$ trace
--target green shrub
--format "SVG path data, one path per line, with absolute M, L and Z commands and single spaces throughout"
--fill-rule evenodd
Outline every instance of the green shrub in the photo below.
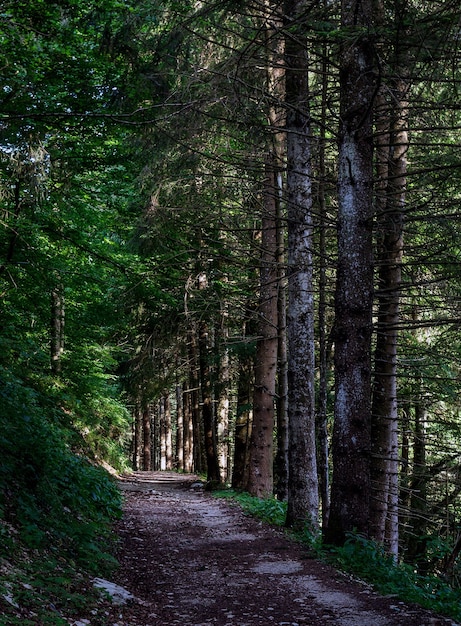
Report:
M 261 499 L 250 495 L 244 492 L 237 492 L 233 490 L 224 490 L 213 493 L 218 497 L 230 498 L 238 502 L 244 511 L 266 522 L 274 525 L 283 526 L 285 522 L 286 512 L 286 502 L 282 502 L 273 498 Z
M 2 435 L 0 442 L 0 510 L 4 519 L 14 525 L 27 546 L 37 548 L 53 545 L 71 551 L 74 558 L 87 560 L 88 552 L 93 556 L 98 541 L 106 535 L 111 521 L 119 514 L 121 501 L 119 491 L 107 472 L 90 464 L 88 459 L 74 455 L 66 444 L 64 435 L 58 426 L 51 424 L 39 414 L 37 406 L 32 403 L 27 408 L 21 404 L 22 410 L 4 404 L 4 411 L 0 417 L 0 428 Z
M 439 613 L 447 615 L 457 620 L 461 620 L 461 590 L 453 588 L 443 579 L 434 575 L 424 576 L 420 575 L 412 565 L 404 563 L 395 563 L 394 557 L 385 553 L 383 547 L 357 534 L 349 534 L 343 547 L 325 547 L 324 557 L 335 566 L 353 574 L 373 584 L 377 591 L 385 595 L 394 594 L 403 600 L 413 602 Z
M 121 495 L 112 477 L 104 470 L 92 464 L 82 455 L 75 454 L 71 447 L 72 435 L 57 419 L 58 409 L 33 388 L 0 371 L 0 597 L 11 597 L 13 601 L 0 611 L 0 623 L 4 612 L 8 624 L 37 624 L 24 618 L 15 623 L 14 603 L 29 609 L 31 615 L 40 615 L 39 624 L 68 624 L 59 614 L 78 609 L 86 596 L 90 600 L 92 591 L 85 584 L 91 574 L 105 574 L 114 566 L 111 525 L 121 512 Z

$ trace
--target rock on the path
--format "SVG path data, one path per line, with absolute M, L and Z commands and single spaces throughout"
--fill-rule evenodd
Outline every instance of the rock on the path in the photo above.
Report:
M 93 581 L 94 586 L 107 592 L 110 596 L 113 604 L 121 605 L 125 604 L 129 601 L 135 600 L 135 596 L 127 590 L 120 586 L 114 583 L 101 578 L 95 578 Z
M 191 491 L 200 491 L 205 490 L 205 488 L 206 484 L 202 481 L 195 481 L 191 483 L 190 487 L 189 487 Z

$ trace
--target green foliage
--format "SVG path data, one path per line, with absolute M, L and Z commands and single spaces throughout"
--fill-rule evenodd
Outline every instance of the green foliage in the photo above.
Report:
M 2 198 L 0 240 L 0 281 L 2 328 L 0 332 L 0 364 L 34 394 L 40 394 L 49 423 L 61 425 L 73 450 L 104 460 L 120 470 L 126 468 L 126 448 L 130 430 L 128 412 L 122 404 L 115 374 L 119 362 L 114 347 L 124 322 L 122 295 L 126 288 L 125 273 L 137 271 L 136 263 L 126 247 L 134 194 L 133 147 L 127 139 L 128 131 L 105 120 L 107 113 L 121 110 L 113 95 L 124 81 L 121 75 L 126 67 L 120 59 L 116 67 L 102 44 L 105 28 L 118 30 L 131 13 L 130 4 L 116 0 L 72 2 L 58 0 L 54 2 L 10 2 L 0 16 L 2 50 L 0 59 L 5 70 L 0 149 L 0 194 Z M 50 294 L 59 288 L 65 312 L 64 349 L 60 374 L 53 377 L 50 371 Z
M 1 113 L 0 164 L 1 227 L 0 238 L 0 489 L 0 611 L 8 624 L 69 624 L 60 614 L 92 601 L 91 590 L 85 588 L 89 573 L 100 573 L 113 566 L 111 524 L 120 512 L 120 494 L 110 476 L 96 464 L 106 460 L 119 470 L 124 468 L 129 419 L 115 376 L 119 358 L 114 347 L 123 322 L 121 295 L 126 288 L 125 274 L 136 270 L 132 255 L 125 246 L 133 196 L 133 168 L 126 131 L 108 122 L 105 116 L 120 110 L 120 94 L 125 84 L 126 65 L 121 57 L 114 65 L 103 42 L 105 30 L 118 30 L 131 13 L 129 3 L 112 0 L 75 2 L 66 0 L 25 2 L 21 0 L 4 6 L 0 18 L 1 63 L 4 70 Z M 50 350 L 53 340 L 51 294 L 59 292 L 62 307 L 62 358 L 59 369 L 50 367 Z
M 8 574 L 0 580 L 0 625 L 24 624 L 33 626 L 37 624 L 61 626 L 69 624 L 69 617 L 78 618 L 81 613 L 91 610 L 95 618 L 94 624 L 102 623 L 97 619 L 99 593 L 87 584 L 87 578 L 83 572 L 76 569 L 75 564 L 56 557 L 47 552 L 40 552 L 40 560 L 33 554 L 18 551 L 21 560 L 8 570 Z
M 350 533 L 343 547 L 336 548 L 326 547 L 322 555 L 336 567 L 353 574 L 373 584 L 377 591 L 385 595 L 394 594 L 405 601 L 413 602 L 439 613 L 447 615 L 457 620 L 461 619 L 461 590 L 453 588 L 447 581 L 434 575 L 426 576 L 420 575 L 411 565 L 403 563 L 396 564 L 393 556 L 385 553 L 383 547 L 372 541 L 355 534 Z
M 63 429 L 49 414 L 50 407 L 49 402 L 34 391 L 5 376 L 2 380 L 0 428 L 2 434 L 0 440 L 0 509 L 3 519 L 18 530 L 21 541 L 30 548 L 47 548 L 64 551 L 86 566 L 99 565 L 105 558 L 100 541 L 107 538 L 111 520 L 117 516 L 120 510 L 120 495 L 114 483 L 105 471 L 90 464 L 85 457 L 73 454 L 69 448 L 70 432 Z
M 93 617 L 92 623 L 96 625 L 105 623 L 98 616 L 99 611 L 98 602 L 100 595 L 88 582 L 86 573 L 77 569 L 74 563 L 58 558 L 46 551 L 28 553 L 17 548 L 15 555 L 17 562 L 8 565 L 0 580 L 0 626 L 9 626 L 16 624 L 35 626 L 37 624 L 63 626 L 69 625 L 69 618 L 77 619 L 90 611 Z
M 244 492 L 237 492 L 232 489 L 214 492 L 217 497 L 230 498 L 240 504 L 244 511 L 268 523 L 279 526 L 283 526 L 285 522 L 286 512 L 286 502 L 282 502 L 273 498 L 261 499 L 250 495 Z
M 66 624 L 60 613 L 70 614 L 96 599 L 96 595 L 87 587 L 88 573 L 99 574 L 113 568 L 115 561 L 112 554 L 111 524 L 120 515 L 121 495 L 112 478 L 102 469 L 91 464 L 84 456 L 73 453 L 70 446 L 76 434 L 62 425 L 61 411 L 45 396 L 22 380 L 0 369 L 0 599 L 8 597 L 11 602 L 2 602 L 1 613 L 5 615 L 8 624 Z M 26 612 L 16 621 L 15 605 Z M 27 612 L 34 616 L 30 621 L 24 616 Z

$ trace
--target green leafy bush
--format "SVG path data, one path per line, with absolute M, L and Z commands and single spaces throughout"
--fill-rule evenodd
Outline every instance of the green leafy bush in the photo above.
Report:
M 242 509 L 251 515 L 253 515 L 266 522 L 274 525 L 283 526 L 285 522 L 286 512 L 286 503 L 272 498 L 262 499 L 255 497 L 243 492 L 239 493 L 233 490 L 225 490 L 214 493 L 219 497 L 230 498 L 236 501 L 241 505 Z
M 61 616 L 61 610 L 67 614 L 83 606 L 84 598 L 91 603 L 92 590 L 87 585 L 89 575 L 107 573 L 114 565 L 111 527 L 121 510 L 121 495 L 112 477 L 104 470 L 92 464 L 82 455 L 75 454 L 70 445 L 72 435 L 59 419 L 59 410 L 31 386 L 0 369 L 0 606 L 0 625 L 5 614 L 6 623 L 36 624 L 23 617 L 15 623 L 14 606 L 26 607 L 31 615 L 38 615 L 40 624 L 68 624 Z M 4 598 L 10 598 L 10 602 L 3 603 Z
M 412 565 L 404 563 L 396 563 L 392 555 L 386 554 L 382 546 L 357 534 L 350 534 L 342 547 L 326 547 L 323 554 L 334 566 L 356 575 L 362 579 L 372 583 L 376 590 L 383 594 L 395 594 L 403 600 L 413 602 L 437 612 L 447 615 L 457 620 L 461 619 L 461 590 L 453 588 L 449 583 L 442 578 L 434 575 L 424 576 L 420 575 Z
M 106 471 L 90 464 L 86 458 L 73 454 L 66 441 L 66 432 L 50 420 L 45 407 L 33 390 L 18 385 L 8 384 L 3 386 L 1 394 L 2 406 L 0 422 L 0 511 L 3 519 L 16 527 L 27 547 L 36 548 L 52 545 L 71 551 L 73 558 L 87 560 L 89 552 L 93 557 L 96 547 L 95 534 L 102 538 L 107 533 L 110 522 L 120 512 L 120 493 Z

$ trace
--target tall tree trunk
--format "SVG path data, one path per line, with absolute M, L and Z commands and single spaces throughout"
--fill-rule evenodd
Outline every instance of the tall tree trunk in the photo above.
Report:
M 162 456 L 161 443 L 161 419 L 160 408 L 158 403 L 151 404 L 151 444 L 152 448 L 151 457 L 151 471 L 157 471 L 161 469 L 161 460 Z
M 143 431 L 142 412 L 138 403 L 135 403 L 135 407 L 133 413 L 133 453 L 132 464 L 135 471 L 142 469 L 142 447 Z
M 184 382 L 182 391 L 183 421 L 184 460 L 184 464 L 183 468 L 185 472 L 192 472 L 194 468 L 194 431 L 193 427 L 191 394 L 187 390 L 187 382 Z
M 406 556 L 408 561 L 417 564 L 422 574 L 426 573 L 424 567 L 427 545 L 427 524 L 428 514 L 427 493 L 428 471 L 426 463 L 426 431 L 427 411 L 424 402 L 422 387 L 421 394 L 416 400 L 414 410 L 415 420 L 413 446 L 413 465 L 410 483 L 410 496 L 409 527 L 410 531 L 408 537 Z
M 392 356 L 389 362 L 382 357 L 383 350 L 387 350 L 386 339 L 390 339 L 384 326 L 386 311 L 384 307 L 386 293 L 383 289 L 382 281 L 387 279 L 385 269 L 383 273 L 385 249 L 383 236 L 379 236 L 382 229 L 385 233 L 388 192 L 390 148 L 389 110 L 385 95 L 386 87 L 381 87 L 377 96 L 374 109 L 376 133 L 375 145 L 376 165 L 375 204 L 376 208 L 378 237 L 377 262 L 378 268 L 378 322 L 376 346 L 374 357 L 374 375 L 371 432 L 372 438 L 371 474 L 372 488 L 370 506 L 370 535 L 380 543 L 384 543 L 389 487 L 389 454 L 385 454 L 390 444 L 390 433 L 391 413 L 395 408 L 387 403 L 382 411 L 379 402 L 390 398 L 394 382 L 384 378 L 386 364 L 393 372 Z M 377 1 L 378 19 L 382 23 L 382 3 Z M 394 394 L 395 407 L 397 400 Z
M 64 293 L 62 284 L 61 285 L 60 280 L 51 293 L 51 331 L 50 346 L 51 368 L 53 374 L 57 375 L 61 372 L 62 366 L 62 356 L 64 349 L 64 337 L 65 315 Z
M 228 339 L 228 319 L 227 302 L 221 303 L 221 326 L 219 332 L 217 344 L 218 373 L 216 418 L 218 461 L 220 469 L 221 482 L 225 483 L 229 480 L 230 474 L 230 458 L 229 441 L 230 437 L 229 428 L 229 395 L 230 373 L 230 361 L 229 350 L 227 345 Z
M 275 417 L 274 406 L 276 383 L 278 332 L 277 305 L 277 279 L 276 256 L 277 250 L 276 203 L 274 195 L 275 183 L 275 169 L 272 155 L 269 155 L 266 162 L 263 198 L 263 210 L 261 244 L 260 281 L 260 300 L 258 312 L 258 320 L 257 341 L 254 372 L 253 419 L 250 443 L 250 459 L 247 489 L 250 494 L 261 498 L 273 496 L 273 434 Z
M 274 471 L 276 480 L 275 489 L 278 501 L 286 501 L 288 497 L 288 478 L 289 470 L 288 451 L 289 447 L 288 434 L 288 362 L 286 328 L 286 309 L 287 305 L 286 291 L 285 250 L 285 236 L 284 217 L 281 210 L 281 203 L 279 200 L 278 204 L 277 233 L 277 270 L 278 292 L 278 320 L 279 330 L 277 356 L 278 354 L 277 376 L 276 422 L 277 426 L 277 448 Z
M 312 208 L 310 124 L 307 47 L 302 20 L 306 18 L 306 2 L 302 0 L 289 0 L 284 4 L 287 30 L 286 47 L 287 173 L 288 261 L 287 269 L 288 289 L 287 337 L 288 341 L 288 411 L 289 433 L 289 465 L 287 525 L 301 530 L 307 527 L 314 533 L 318 533 L 318 484 L 316 458 L 314 384 L 315 363 L 312 246 L 313 229 Z
M 318 329 L 319 355 L 318 359 L 319 377 L 316 422 L 317 446 L 317 466 L 319 481 L 319 493 L 321 505 L 322 523 L 322 532 L 327 531 L 330 507 L 329 446 L 328 419 L 327 405 L 328 393 L 329 354 L 331 347 L 328 340 L 327 325 L 327 248 L 326 243 L 327 213 L 325 188 L 326 174 L 326 164 L 325 160 L 328 93 L 328 44 L 324 43 L 322 47 L 322 71 L 321 112 L 318 161 L 319 182 L 318 187 L 319 233 L 319 285 L 318 308 Z
M 167 453 L 166 449 L 167 443 L 167 433 L 164 407 L 163 398 L 160 398 L 156 405 L 156 414 L 158 415 L 159 433 L 158 440 L 160 448 L 160 465 L 159 469 L 164 472 L 167 468 Z M 155 446 L 156 451 L 158 446 Z
M 207 474 L 207 480 L 220 483 L 220 475 L 218 458 L 217 453 L 217 441 L 215 423 L 213 412 L 213 406 L 211 376 L 210 365 L 208 329 L 207 325 L 201 321 L 198 338 L 199 348 L 200 384 L 202 395 L 202 413 L 204 433 L 204 446 L 206 458 Z
M 151 434 L 151 415 L 148 405 L 142 409 L 143 437 L 143 471 L 150 471 L 152 468 L 152 457 Z
M 401 266 L 403 250 L 403 218 L 405 206 L 408 135 L 408 81 L 404 79 L 406 70 L 399 57 L 401 42 L 397 41 L 393 66 L 396 76 L 388 89 L 390 101 L 386 101 L 383 87 L 379 93 L 375 105 L 377 170 L 376 203 L 378 242 L 377 260 L 378 268 L 378 304 L 372 413 L 372 463 L 371 467 L 372 493 L 370 516 L 371 535 L 377 541 L 386 545 L 389 552 L 397 557 L 398 550 L 398 435 L 397 378 L 397 347 L 400 300 Z M 385 22 L 383 1 L 377 0 L 375 9 L 380 25 Z
M 275 204 L 276 222 L 276 236 L 277 246 L 275 255 L 276 259 L 278 293 L 277 304 L 278 328 L 276 397 L 276 451 L 274 463 L 275 491 L 278 499 L 282 501 L 287 500 L 288 486 L 288 382 L 286 318 L 285 236 L 286 230 L 286 218 L 283 208 L 283 172 L 285 168 L 286 142 L 285 124 L 286 114 L 284 103 L 285 97 L 285 38 L 283 32 L 283 12 L 281 4 L 278 0 L 264 0 L 264 13 L 263 18 L 265 33 L 266 75 L 267 92 L 269 96 L 268 123 L 270 132 L 268 142 L 269 159 L 273 162 L 275 171 L 273 195 Z
M 206 472 L 206 458 L 204 448 L 204 440 L 202 416 L 200 412 L 200 388 L 199 367 L 197 337 L 194 328 L 189 334 L 189 384 L 190 402 L 193 436 L 193 463 L 194 471 L 198 473 Z
M 369 536 L 370 478 L 371 350 L 373 288 L 372 230 L 373 212 L 373 149 L 372 112 L 376 78 L 373 70 L 374 56 L 370 34 L 372 27 L 372 0 L 341 0 L 341 24 L 343 35 L 340 63 L 340 114 L 338 180 L 338 256 L 335 307 L 335 418 L 332 447 L 333 469 L 330 517 L 325 539 L 329 543 L 342 545 L 348 532 L 354 531 Z
M 373 395 L 372 418 L 372 469 L 373 497 L 371 501 L 371 523 L 372 535 L 378 542 L 385 543 L 386 531 L 394 537 L 387 546 L 390 553 L 398 554 L 398 524 L 397 511 L 398 489 L 398 423 L 397 400 L 397 341 L 400 301 L 401 265 L 403 249 L 403 220 L 406 184 L 406 156 L 408 147 L 407 118 L 407 84 L 399 79 L 392 93 L 392 108 L 389 132 L 382 133 L 381 137 L 389 141 L 388 148 L 382 156 L 388 165 L 386 203 L 384 210 L 378 217 L 378 233 L 381 245 L 378 251 L 379 274 L 378 295 L 378 319 L 374 369 L 375 373 Z
M 406 527 L 408 514 L 410 503 L 410 492 L 409 488 L 410 480 L 410 440 L 409 436 L 410 430 L 410 411 L 409 407 L 401 407 L 401 414 L 400 424 L 401 432 L 401 465 L 399 478 L 400 482 L 399 491 L 399 506 L 401 510 L 400 519 L 400 523 L 402 527 Z
M 176 413 L 176 421 L 177 429 L 176 434 L 175 457 L 174 465 L 177 470 L 181 471 L 185 471 L 185 421 L 182 388 L 180 384 L 176 382 L 175 389 Z
M 218 462 L 220 470 L 220 482 L 225 483 L 229 480 L 230 474 L 230 450 L 229 411 L 229 383 L 230 379 L 229 364 L 229 354 L 227 348 L 221 356 L 220 365 L 219 381 L 220 385 L 217 403 L 217 436 Z
M 260 295 L 255 366 L 255 383 L 253 401 L 253 420 L 250 443 L 250 454 L 249 477 L 247 488 L 250 493 L 259 497 L 272 496 L 274 487 L 273 472 L 274 459 L 273 450 L 273 433 L 275 422 L 275 406 L 278 353 L 279 324 L 278 319 L 278 275 L 277 264 L 279 251 L 278 244 L 278 204 L 279 200 L 278 181 L 284 149 L 283 144 L 283 110 L 279 107 L 284 91 L 283 44 L 280 28 L 282 24 L 279 5 L 271 0 L 263 0 L 263 24 L 266 40 L 266 86 L 270 101 L 267 113 L 270 133 L 265 164 L 265 177 L 263 191 L 260 279 Z
M 166 446 L 165 444 L 166 458 L 166 469 L 169 470 L 173 469 L 173 436 L 172 421 L 171 406 L 170 397 L 168 391 L 166 391 L 162 399 L 164 417 Z
M 234 440 L 234 453 L 232 477 L 232 488 L 241 490 L 245 488 L 248 482 L 249 460 L 249 445 L 251 433 L 252 413 L 251 408 L 253 381 L 253 360 L 249 353 L 245 352 L 239 354 L 238 367 L 237 394 L 237 403 Z

